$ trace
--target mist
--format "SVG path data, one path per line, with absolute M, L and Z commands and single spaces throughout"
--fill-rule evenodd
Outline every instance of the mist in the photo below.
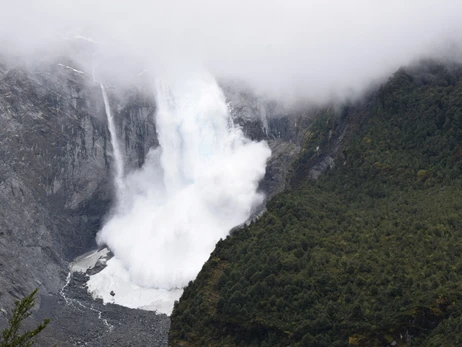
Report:
M 347 1 L 336 0 L 320 1 L 272 0 L 262 1 L 223 0 L 219 1 L 193 0 L 152 1 L 138 0 L 129 2 L 102 0 L 98 1 L 44 0 L 31 1 L 20 0 L 15 2 L 3 1 L 0 17 L 0 34 L 3 50 L 34 59 L 53 54 L 64 54 L 69 48 L 70 39 L 89 38 L 97 44 L 92 49 L 92 57 L 101 75 L 121 76 L 122 81 L 146 68 L 155 73 L 166 66 L 190 64 L 203 67 L 217 77 L 236 78 L 244 80 L 259 92 L 283 99 L 306 99 L 316 102 L 358 95 L 373 82 L 384 78 L 399 67 L 422 57 L 439 57 L 449 54 L 457 60 L 462 29 L 462 2 L 450 0 L 369 1 L 365 0 Z
M 156 97 L 158 108 L 156 119 L 160 146 L 150 152 L 143 168 L 127 175 L 123 182 L 116 180 L 119 198 L 112 217 L 98 234 L 97 241 L 103 245 L 108 245 L 120 262 L 109 264 L 110 269 L 102 272 L 112 271 L 112 266 L 123 266 L 113 273 L 128 271 L 131 282 L 142 287 L 163 289 L 167 290 L 181 288 L 194 279 L 209 256 L 218 240 L 225 237 L 231 228 L 245 222 L 251 214 L 263 201 L 263 195 L 257 191 L 259 181 L 264 177 L 266 162 L 271 153 L 265 142 L 254 142 L 246 139 L 241 129 L 234 126 L 225 97 L 212 75 L 202 70 L 192 72 L 176 69 L 163 74 L 162 79 L 156 79 Z

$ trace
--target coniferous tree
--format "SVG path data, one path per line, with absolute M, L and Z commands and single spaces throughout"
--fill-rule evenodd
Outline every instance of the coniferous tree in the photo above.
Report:
M 33 345 L 35 336 L 41 332 L 48 324 L 50 320 L 46 319 L 38 325 L 35 329 L 21 333 L 20 329 L 22 322 L 32 314 L 31 310 L 35 303 L 35 296 L 38 289 L 35 289 L 32 293 L 22 299 L 15 302 L 15 306 L 12 311 L 11 317 L 8 321 L 8 327 L 3 330 L 0 343 L 0 347 L 29 347 Z

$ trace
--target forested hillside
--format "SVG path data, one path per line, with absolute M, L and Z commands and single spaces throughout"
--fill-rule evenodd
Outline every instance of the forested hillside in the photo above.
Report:
M 416 67 L 398 70 L 381 88 L 360 104 L 344 106 L 340 112 L 324 111 L 306 136 L 304 149 L 292 169 L 289 189 L 273 198 L 268 204 L 268 210 L 260 219 L 218 243 L 215 250 L 195 281 L 190 283 L 172 315 L 171 346 L 338 346 L 462 346 L 462 68 L 427 62 Z M 347 129 L 334 167 L 315 180 L 309 180 L 309 171 L 341 129 Z

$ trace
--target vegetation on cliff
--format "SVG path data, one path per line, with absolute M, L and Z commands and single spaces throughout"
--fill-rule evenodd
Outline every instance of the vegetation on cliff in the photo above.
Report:
M 190 283 L 173 312 L 170 345 L 199 346 L 384 346 L 442 346 L 457 346 L 462 344 L 462 127 L 462 68 L 428 62 L 415 68 L 401 69 L 362 105 L 350 105 L 339 112 L 324 112 L 307 135 L 303 151 L 293 167 L 291 188 L 268 202 L 268 210 L 260 219 L 218 243 L 215 250 L 195 281 Z M 309 170 L 338 136 L 339 131 L 345 132 L 335 167 L 324 173 L 317 181 L 309 180 Z
M 34 343 L 34 337 L 40 333 L 49 324 L 50 320 L 46 319 L 35 328 L 22 333 L 20 332 L 22 323 L 33 313 L 31 311 L 35 304 L 35 296 L 38 290 L 37 288 L 31 293 L 22 299 L 15 302 L 15 306 L 12 311 L 11 316 L 8 320 L 8 326 L 2 332 L 0 342 L 0 347 L 31 347 Z

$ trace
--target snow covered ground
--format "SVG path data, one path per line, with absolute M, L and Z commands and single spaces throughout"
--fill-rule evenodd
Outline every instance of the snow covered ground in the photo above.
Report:
M 126 307 L 154 311 L 170 315 L 173 309 L 174 301 L 179 299 L 183 291 L 182 289 L 167 290 L 154 288 L 144 288 L 132 283 L 128 272 L 123 266 L 120 260 L 114 257 L 106 262 L 105 258 L 109 251 L 107 248 L 101 250 L 90 252 L 76 259 L 71 266 L 71 271 L 76 272 L 85 272 L 90 268 L 94 267 L 98 261 L 106 263 L 106 267 L 101 271 L 91 276 L 87 283 L 89 292 L 96 298 L 101 298 L 104 303 L 114 303 Z
M 98 261 L 105 263 L 105 259 L 110 251 L 107 248 L 103 248 L 95 251 L 91 251 L 80 256 L 75 259 L 71 264 L 70 268 L 72 272 L 80 272 L 84 273 L 89 269 L 94 267 Z

